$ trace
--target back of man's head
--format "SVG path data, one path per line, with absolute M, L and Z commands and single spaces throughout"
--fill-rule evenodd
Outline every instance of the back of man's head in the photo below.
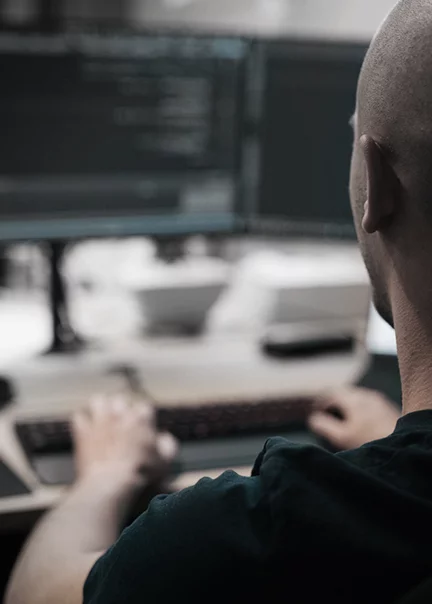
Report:
M 389 322 L 397 322 L 397 315 L 405 314 L 408 307 L 422 313 L 432 307 L 432 271 L 428 268 L 432 259 L 432 2 L 428 0 L 402 0 L 391 13 L 375 37 L 365 60 L 358 86 L 355 137 L 351 179 L 351 199 L 360 243 L 371 278 L 377 308 Z

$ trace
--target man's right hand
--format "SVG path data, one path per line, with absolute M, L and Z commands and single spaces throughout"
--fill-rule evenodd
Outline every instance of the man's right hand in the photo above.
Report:
M 125 482 L 131 485 L 144 486 L 162 477 L 167 470 L 177 451 L 176 440 L 168 433 L 159 433 L 155 424 L 154 409 L 144 401 L 131 403 L 127 396 L 118 396 L 113 398 L 105 397 L 97 397 L 87 409 L 76 414 L 73 423 L 73 431 L 78 482 L 95 480 L 100 476 L 112 481 Z
M 349 388 L 336 391 L 319 399 L 316 405 L 316 409 L 310 416 L 308 421 L 310 429 L 319 436 L 323 437 L 339 450 L 345 450 L 358 447 L 368 442 L 389 436 L 394 430 L 400 414 L 393 403 L 383 395 L 375 391 L 358 388 Z

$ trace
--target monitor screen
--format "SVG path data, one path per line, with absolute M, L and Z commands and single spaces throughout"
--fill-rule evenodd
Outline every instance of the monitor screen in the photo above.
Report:
M 0 67 L 2 86 L 0 100 L 0 239 L 71 238 L 104 235 L 112 236 L 133 234 L 172 235 L 200 232 L 232 231 L 242 222 L 241 193 L 241 171 L 243 114 L 248 43 L 238 38 L 171 35 L 69 33 L 45 35 L 34 33 L 3 32 L 0 36 Z
M 354 111 L 357 82 L 366 47 L 339 43 L 319 43 L 271 41 L 262 43 L 260 51 L 262 71 L 261 113 L 258 194 L 250 208 L 251 230 L 272 233 L 318 236 L 355 237 L 349 201 L 348 184 L 353 135 L 349 122 Z

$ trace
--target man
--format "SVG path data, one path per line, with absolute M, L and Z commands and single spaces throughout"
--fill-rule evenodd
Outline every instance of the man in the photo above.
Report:
M 124 410 L 120 401 L 113 407 L 98 406 L 75 422 L 79 480 L 63 504 L 41 523 L 19 562 L 10 587 L 7 604 L 79 603 L 84 582 L 84 603 L 96 604 L 191 602 L 260 602 L 271 599 L 297 603 L 325 602 L 355 604 L 393 602 L 432 574 L 432 273 L 429 267 L 432 249 L 432 5 L 430 0 L 401 0 L 371 44 L 359 81 L 351 179 L 352 207 L 361 248 L 371 278 L 377 309 L 396 328 L 403 393 L 403 415 L 392 435 L 355 449 L 334 455 L 315 447 L 292 446 L 282 439 L 268 440 L 249 478 L 228 472 L 215 481 L 205 480 L 179 494 L 155 498 L 147 511 L 106 551 L 117 537 L 122 510 L 137 486 L 141 461 L 168 458 L 174 447 L 168 436 L 156 438 L 145 410 Z M 362 443 L 351 426 L 365 424 L 352 419 L 362 407 L 349 396 L 340 420 L 325 411 L 336 403 L 329 400 L 311 420 L 312 427 L 343 446 L 345 428 L 355 445 Z M 396 420 L 382 400 L 376 406 L 389 433 Z

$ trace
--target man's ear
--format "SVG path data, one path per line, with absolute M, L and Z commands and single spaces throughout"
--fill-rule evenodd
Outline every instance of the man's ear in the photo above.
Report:
M 392 182 L 394 175 L 392 170 L 387 161 L 381 148 L 372 137 L 365 135 L 360 138 L 360 145 L 365 158 L 367 174 L 368 196 L 365 206 L 362 225 L 365 232 L 371 234 L 381 230 L 389 221 L 395 210 L 396 205 L 395 192 Z

